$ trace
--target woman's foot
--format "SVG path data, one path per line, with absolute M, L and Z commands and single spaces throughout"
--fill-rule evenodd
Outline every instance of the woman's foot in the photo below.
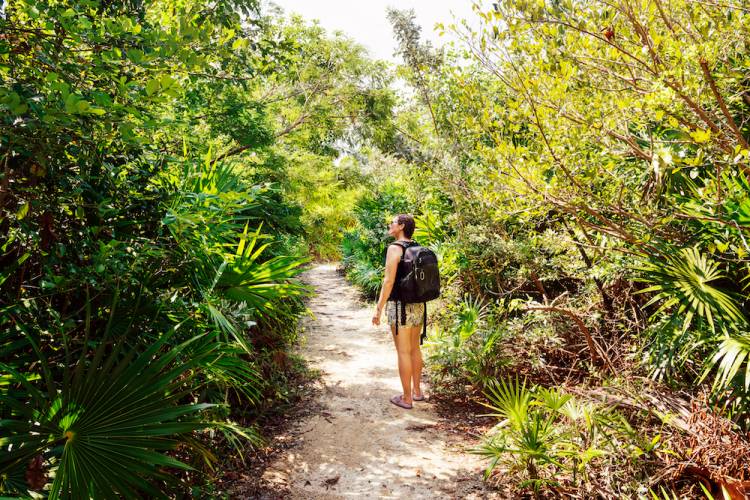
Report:
M 412 395 L 412 399 L 415 401 L 421 401 L 425 400 L 425 397 L 423 393 L 413 393 Z
M 396 395 L 390 399 L 391 402 L 396 405 L 402 408 L 407 409 L 412 409 L 413 405 L 409 402 L 404 401 L 402 395 Z

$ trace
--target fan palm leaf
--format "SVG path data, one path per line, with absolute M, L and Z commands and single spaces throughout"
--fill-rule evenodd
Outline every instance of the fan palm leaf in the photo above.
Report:
M 700 252 L 697 248 L 686 248 L 680 250 L 676 255 L 665 252 L 639 269 L 643 274 L 639 280 L 653 284 L 639 292 L 642 293 L 657 292 L 644 307 L 661 302 L 660 306 L 652 317 L 659 317 L 663 311 L 676 306 L 675 314 L 683 316 L 683 330 L 687 330 L 696 316 L 707 321 L 712 330 L 715 331 L 715 319 L 730 322 L 747 322 L 738 305 L 735 295 L 716 286 L 716 282 L 725 277 L 719 268 L 719 264 Z
M 215 282 L 215 289 L 224 297 L 239 302 L 243 302 L 260 313 L 270 315 L 274 315 L 274 304 L 280 300 L 303 296 L 309 292 L 310 288 L 293 279 L 301 273 L 309 259 L 292 256 L 277 256 L 265 261 L 258 259 L 269 244 L 258 245 L 261 235 L 261 225 L 251 234 L 246 224 L 234 255 L 218 273 Z
M 277 256 L 267 260 L 262 260 L 262 254 L 270 244 L 259 244 L 260 240 L 269 237 L 261 233 L 262 225 L 252 232 L 246 224 L 234 251 L 220 259 L 209 255 L 197 261 L 194 270 L 194 282 L 202 297 L 202 309 L 218 331 L 222 333 L 226 342 L 232 339 L 250 353 L 252 349 L 244 333 L 245 329 L 259 321 L 259 316 L 273 318 L 286 315 L 286 309 L 279 307 L 280 301 L 301 298 L 311 289 L 295 279 L 304 269 L 303 265 L 310 259 L 293 256 Z
M 124 343 L 118 343 L 113 348 L 102 342 L 90 356 L 83 357 L 74 367 L 64 367 L 63 384 L 57 384 L 50 374 L 49 363 L 37 348 L 45 385 L 41 388 L 27 376 L 5 363 L 0 368 L 13 382 L 0 388 L 0 403 L 9 410 L 8 418 L 0 421 L 0 474 L 13 470 L 41 455 L 55 470 L 49 498 L 105 498 L 134 497 L 142 493 L 152 497 L 164 497 L 154 480 L 170 481 L 170 476 L 162 471 L 163 467 L 187 469 L 187 465 L 163 453 L 181 442 L 180 435 L 209 426 L 198 414 L 213 405 L 185 401 L 198 368 L 219 356 L 213 343 L 201 342 L 197 337 L 169 348 L 168 343 L 173 337 L 173 331 L 164 335 L 141 353 L 128 349 Z M 36 345 L 36 340 L 27 334 L 30 344 Z M 186 360 L 183 353 L 188 351 L 192 355 Z
M 714 389 L 725 389 L 741 371 L 743 364 L 745 364 L 744 375 L 744 387 L 746 392 L 750 386 L 750 332 L 736 332 L 732 334 L 725 335 L 711 359 L 706 365 L 706 370 L 703 376 L 704 377 L 715 367 L 717 367 L 717 374 L 713 384 Z
M 496 412 L 492 416 L 505 419 L 503 423 L 507 423 L 516 429 L 520 429 L 527 422 L 532 393 L 526 386 L 526 380 L 520 382 L 517 378 L 512 382 L 508 382 L 502 380 L 494 380 L 487 384 L 485 395 L 488 399 L 490 403 L 482 403 Z

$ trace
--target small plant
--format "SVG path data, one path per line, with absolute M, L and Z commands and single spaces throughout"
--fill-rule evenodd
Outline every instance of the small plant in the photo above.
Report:
M 485 394 L 489 402 L 484 404 L 494 412 L 490 414 L 500 421 L 487 435 L 484 442 L 472 452 L 488 458 L 490 462 L 485 472 L 485 477 L 489 477 L 497 465 L 504 464 L 510 473 L 519 474 L 518 483 L 519 488 L 531 487 L 537 496 L 543 486 L 565 482 L 574 487 L 589 480 L 587 471 L 596 459 L 618 452 L 618 447 L 609 435 L 614 431 L 622 436 L 617 424 L 619 416 L 590 402 L 579 400 L 559 389 L 549 389 L 537 386 L 528 387 L 526 380 L 496 380 L 487 385 Z
M 442 383 L 446 386 L 461 387 L 467 383 L 478 389 L 484 389 L 509 362 L 503 355 L 501 341 L 506 333 L 505 324 L 493 324 L 490 320 L 490 303 L 467 295 L 456 304 L 448 307 L 448 315 L 430 338 L 428 356 L 429 363 L 436 382 Z

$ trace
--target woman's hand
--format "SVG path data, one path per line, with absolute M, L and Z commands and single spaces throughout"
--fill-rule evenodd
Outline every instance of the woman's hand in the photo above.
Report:
M 380 325 L 380 318 L 382 313 L 382 309 L 379 307 L 377 307 L 375 313 L 372 318 L 372 324 L 377 326 Z

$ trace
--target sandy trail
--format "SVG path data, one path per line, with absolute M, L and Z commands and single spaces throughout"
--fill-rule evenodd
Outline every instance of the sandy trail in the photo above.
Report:
M 319 294 L 308 303 L 316 319 L 306 318 L 303 323 L 305 340 L 299 350 L 312 366 L 322 370 L 324 389 L 315 403 L 321 410 L 297 423 L 297 444 L 279 455 L 263 474 L 265 480 L 283 487 L 290 494 L 286 498 L 313 499 L 364 498 L 490 498 L 496 497 L 482 485 L 481 476 L 484 464 L 480 457 L 466 453 L 464 441 L 435 427 L 439 419 L 430 401 L 416 402 L 413 410 L 404 410 L 390 403 L 388 398 L 400 392 L 393 341 L 387 326 L 374 327 L 371 323 L 372 305 L 359 301 L 357 291 L 338 274 L 334 265 L 316 265 L 303 276 L 304 281 L 314 286 Z M 429 397 L 429 386 L 424 391 Z

